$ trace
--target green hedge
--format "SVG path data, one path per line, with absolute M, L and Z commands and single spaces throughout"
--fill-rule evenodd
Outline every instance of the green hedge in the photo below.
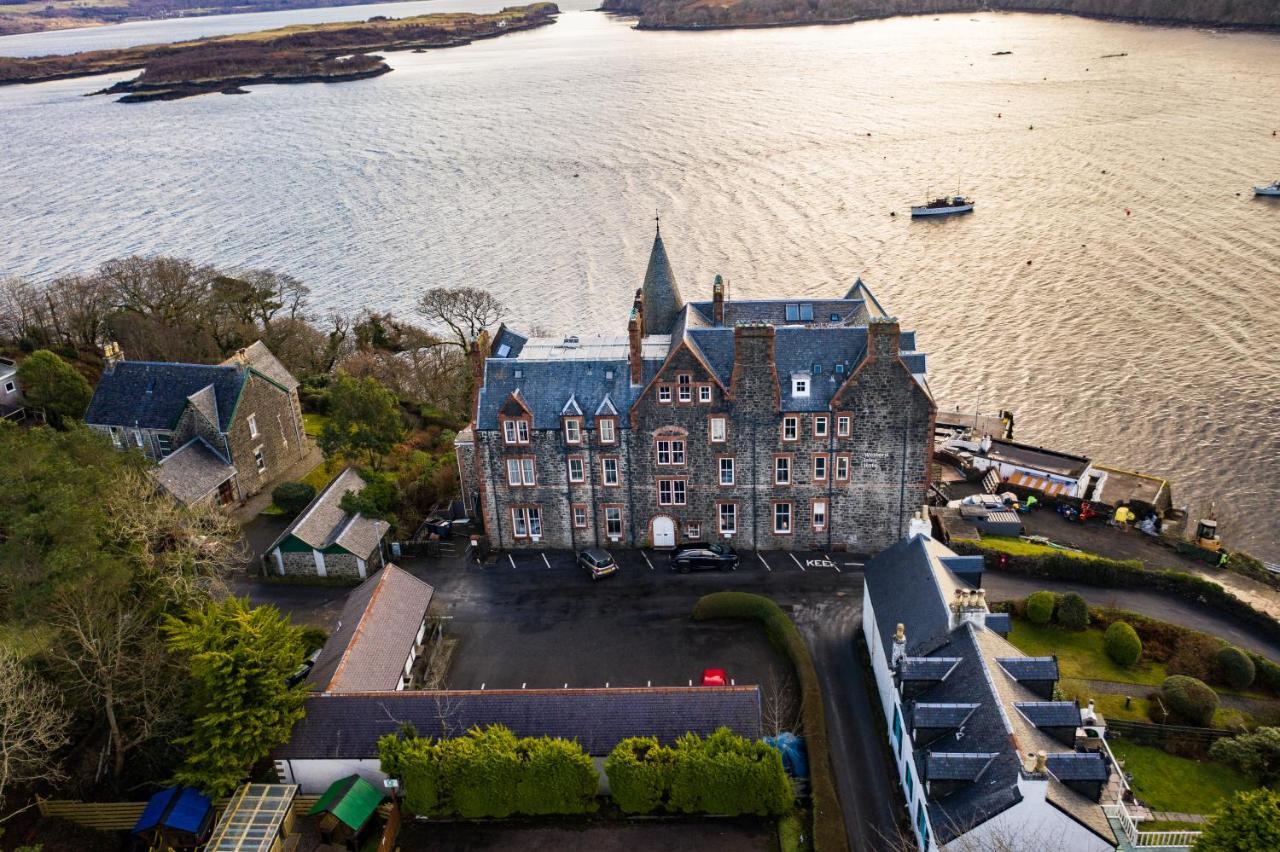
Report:
M 821 688 L 808 648 L 791 619 L 768 597 L 741 592 L 719 592 L 702 597 L 694 607 L 693 616 L 696 620 L 724 618 L 754 619 L 762 624 L 772 644 L 788 655 L 794 667 L 801 691 L 801 716 L 809 756 L 811 791 L 813 810 L 813 846 L 816 852 L 846 852 L 848 843 L 843 817 L 833 778 Z
M 291 481 L 282 483 L 274 488 L 272 492 L 272 501 L 285 515 L 296 516 L 316 497 L 316 489 L 312 485 L 302 482 Z
M 1216 657 L 1217 674 L 1221 683 L 1233 689 L 1242 690 L 1252 685 L 1256 675 L 1256 667 L 1248 654 L 1239 648 L 1232 646 L 1225 646 L 1218 651 Z
M 611 793 L 622 809 L 632 813 L 648 813 L 662 807 L 671 812 L 736 816 L 745 814 L 778 815 L 792 811 L 794 796 L 778 751 L 762 742 L 753 742 L 722 728 L 705 739 L 688 732 L 671 748 L 661 746 L 653 738 L 635 738 L 619 743 L 605 761 Z
M 546 737 L 518 738 L 504 726 L 494 725 L 484 729 L 474 728 L 461 737 L 439 740 L 391 735 L 380 738 L 379 749 L 382 771 L 401 781 L 406 811 L 419 816 L 456 816 L 464 818 L 506 817 L 515 814 L 535 815 L 584 813 L 595 809 L 598 776 L 591 759 L 577 742 Z
M 975 542 L 955 541 L 952 550 L 962 554 L 992 556 L 987 567 L 1001 565 L 1000 570 L 1039 578 L 1068 581 L 1080 584 L 1114 588 L 1133 588 L 1171 594 L 1197 604 L 1204 603 L 1240 621 L 1274 641 L 1280 641 L 1280 623 L 1226 591 L 1221 585 L 1196 575 L 1168 570 L 1149 570 L 1136 560 L 1115 560 L 1106 558 L 1080 559 L 1056 553 L 1032 556 L 1022 556 L 1005 554 Z
M 1034 624 L 1041 626 L 1048 625 L 1052 619 L 1056 600 L 1055 593 L 1048 591 L 1039 591 L 1030 595 L 1027 600 L 1026 611 L 1027 618 Z
M 1058 603 L 1057 617 L 1060 624 L 1067 629 L 1075 631 L 1082 631 L 1088 628 L 1090 621 L 1088 607 L 1082 596 L 1075 592 L 1068 592 L 1062 596 Z

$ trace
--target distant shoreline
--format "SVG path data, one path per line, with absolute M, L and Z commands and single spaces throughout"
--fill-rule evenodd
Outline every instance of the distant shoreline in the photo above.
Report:
M 924 11 L 896 11 L 862 14 L 837 18 L 794 20 L 699 23 L 646 21 L 643 12 L 621 0 L 618 8 L 599 7 L 594 10 L 618 17 L 637 19 L 633 29 L 648 31 L 682 31 L 689 32 L 746 29 L 763 29 L 843 25 L 896 18 L 939 17 L 943 15 L 967 15 L 995 13 L 1057 15 L 1094 20 L 1150 26 L 1223 30 L 1269 34 L 1280 34 L 1280 24 L 1231 23 L 1216 21 L 1150 17 L 1090 12 L 1052 7 L 959 8 Z M 734 6 L 724 7 L 732 11 Z

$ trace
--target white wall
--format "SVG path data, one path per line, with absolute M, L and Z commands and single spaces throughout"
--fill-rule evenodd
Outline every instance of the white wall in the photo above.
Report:
M 380 761 L 376 758 L 365 759 L 281 760 L 276 761 L 276 767 L 282 783 L 298 784 L 302 795 L 322 795 L 333 782 L 356 773 L 380 790 L 384 789 L 382 782 L 387 776 L 380 771 Z
M 1035 778 L 1021 778 L 1018 785 L 1023 797 L 1021 802 L 957 838 L 947 845 L 946 852 L 986 852 L 993 849 L 1026 849 L 1038 852 L 1112 852 L 1114 847 L 1045 800 L 1049 781 Z

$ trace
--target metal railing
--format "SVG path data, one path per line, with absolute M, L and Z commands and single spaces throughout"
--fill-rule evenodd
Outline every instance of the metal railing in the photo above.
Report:
M 1102 743 L 1108 759 L 1116 771 L 1121 786 L 1115 803 L 1103 806 L 1104 814 L 1119 821 L 1126 837 L 1130 844 L 1135 847 L 1191 848 L 1201 835 L 1201 831 L 1187 830 L 1161 831 L 1144 831 L 1140 829 L 1141 820 L 1135 820 L 1129 812 L 1124 800 L 1125 792 L 1132 793 L 1128 782 L 1105 737 L 1102 737 Z

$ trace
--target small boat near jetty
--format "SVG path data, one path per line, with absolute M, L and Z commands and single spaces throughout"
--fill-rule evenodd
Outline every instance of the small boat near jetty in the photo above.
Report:
M 960 195 L 938 197 L 929 201 L 924 206 L 911 206 L 911 217 L 939 216 L 972 212 L 976 203 L 974 199 Z
M 1280 197 L 1280 178 L 1270 184 L 1263 186 L 1254 186 L 1254 195 L 1261 196 Z

